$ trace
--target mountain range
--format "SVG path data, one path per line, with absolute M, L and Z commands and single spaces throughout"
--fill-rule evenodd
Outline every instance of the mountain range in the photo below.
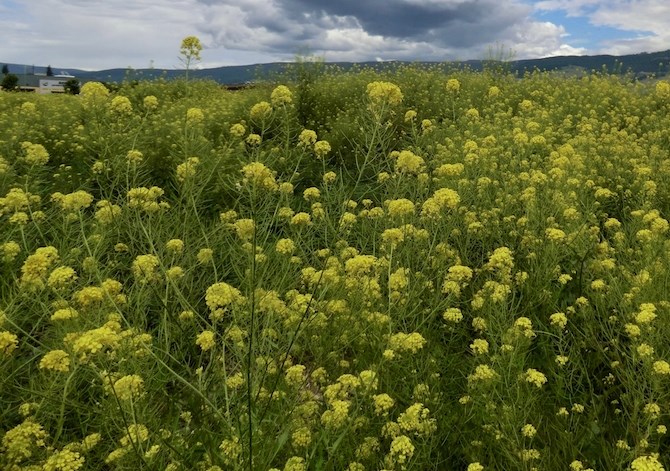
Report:
M 492 60 L 477 60 L 442 62 L 417 62 L 399 61 L 377 62 L 334 62 L 322 63 L 325 68 L 338 68 L 345 71 L 365 67 L 381 70 L 392 70 L 403 65 L 436 66 L 447 68 L 468 68 L 472 70 L 481 70 L 488 66 L 494 67 L 498 66 L 518 74 L 533 70 L 562 71 L 571 74 L 584 74 L 593 70 L 614 73 L 630 73 L 640 78 L 667 76 L 670 72 L 670 50 L 660 52 L 644 53 L 618 56 L 608 55 L 578 56 L 560 56 L 504 62 L 499 62 Z M 211 79 L 225 85 L 243 84 L 288 73 L 295 63 L 279 62 L 237 66 L 229 66 L 192 70 L 188 73 L 194 78 Z M 67 72 L 82 81 L 120 82 L 126 80 L 143 80 L 163 77 L 168 79 L 184 76 L 185 70 L 147 68 L 143 69 L 119 68 L 92 71 L 52 66 L 54 74 Z M 14 74 L 33 73 L 42 74 L 46 72 L 46 66 L 36 66 L 21 64 L 8 64 L 9 72 Z

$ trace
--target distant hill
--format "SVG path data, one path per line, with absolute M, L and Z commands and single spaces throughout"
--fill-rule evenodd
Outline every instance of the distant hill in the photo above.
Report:
M 584 73 L 593 70 L 600 71 L 605 70 L 612 73 L 631 73 L 640 78 L 645 78 L 650 75 L 665 76 L 670 72 L 670 50 L 619 56 L 606 55 L 584 56 L 562 56 L 514 61 L 504 64 L 506 68 L 520 74 L 526 71 L 540 70 L 551 71 L 563 71 L 569 74 Z M 288 70 L 290 63 L 269 63 L 240 66 L 228 66 L 190 71 L 191 77 L 211 79 L 225 85 L 247 83 L 274 76 Z M 184 70 L 166 69 L 131 69 L 121 68 L 93 71 L 68 68 L 64 69 L 52 66 L 54 73 L 68 72 L 83 81 L 120 82 L 124 80 L 142 80 L 163 77 L 168 79 L 184 76 Z M 446 68 L 460 68 L 465 67 L 475 70 L 482 70 L 488 61 L 470 60 L 443 63 L 398 61 L 384 62 L 342 62 L 326 63 L 326 67 L 336 67 L 345 71 L 357 67 L 369 67 L 380 70 L 390 70 L 403 65 L 440 65 Z M 19 64 L 7 64 L 11 73 L 46 73 L 46 67 Z

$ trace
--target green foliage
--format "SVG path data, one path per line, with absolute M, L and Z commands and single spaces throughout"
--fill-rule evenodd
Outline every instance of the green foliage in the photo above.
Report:
M 55 469 L 60 461 L 75 469 L 357 469 L 514 470 L 667 468 L 670 396 L 668 266 L 670 195 L 670 82 L 643 84 L 600 73 L 577 79 L 533 72 L 518 80 L 506 74 L 470 72 L 437 65 L 392 67 L 382 70 L 296 72 L 296 81 L 229 92 L 210 80 L 128 80 L 113 87 L 85 82 L 79 95 L 3 94 L 0 109 L 0 469 Z
M 7 74 L 5 75 L 4 75 L 1 83 L 0 84 L 0 88 L 1 86 L 3 90 L 12 91 L 17 87 L 19 81 L 18 76 L 17 76 L 13 74 Z
M 80 90 L 80 84 L 78 80 L 76 79 L 68 79 L 65 83 L 63 87 L 65 92 L 69 94 L 75 95 L 79 94 Z

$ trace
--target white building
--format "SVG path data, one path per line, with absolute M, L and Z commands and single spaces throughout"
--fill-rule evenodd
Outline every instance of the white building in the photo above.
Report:
M 64 93 L 64 86 L 67 81 L 76 78 L 65 71 L 60 73 L 52 76 L 48 76 L 44 74 L 17 74 L 19 79 L 18 86 L 21 91 L 31 91 L 42 94 L 59 93 Z

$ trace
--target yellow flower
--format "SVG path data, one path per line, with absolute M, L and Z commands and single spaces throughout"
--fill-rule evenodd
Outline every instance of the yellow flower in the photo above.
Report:
M 68 307 L 56 310 L 50 319 L 53 321 L 65 320 L 72 319 L 78 317 L 79 313 L 75 309 Z
M 35 144 L 26 141 L 21 143 L 21 146 L 25 154 L 24 158 L 27 163 L 31 165 L 42 165 L 46 164 L 49 160 L 49 153 L 43 145 L 39 144 Z
M 346 423 L 348 416 L 351 403 L 349 401 L 341 400 L 335 400 L 329 404 L 330 408 L 321 415 L 321 422 L 327 429 L 337 429 L 342 427 Z
M 196 257 L 198 261 L 200 264 L 204 264 L 211 263 L 213 259 L 213 250 L 209 248 L 202 248 L 204 249 L 200 249 Z
M 205 298 L 207 306 L 211 311 L 215 311 L 219 309 L 229 308 L 230 306 L 244 302 L 244 298 L 239 290 L 224 282 L 220 282 L 210 286 L 207 290 Z
M 534 385 L 539 388 L 540 388 L 548 381 L 545 375 L 537 370 L 532 368 L 528 368 L 524 375 L 524 380 L 529 383 Z
M 52 271 L 48 278 L 47 283 L 48 286 L 56 289 L 63 288 L 67 286 L 72 282 L 76 281 L 77 277 L 75 270 L 73 268 L 65 266 L 61 266 L 63 267 L 58 267 Z
M 100 200 L 96 205 L 95 219 L 102 225 L 107 225 L 112 223 L 120 216 L 122 211 L 120 206 L 113 204 L 106 200 Z
M 9 461 L 19 462 L 31 457 L 35 451 L 36 447 L 45 447 L 45 441 L 48 435 L 41 425 L 28 418 L 22 423 L 7 431 L 4 435 L 2 439 L 3 452 Z
M 204 121 L 204 114 L 201 109 L 196 107 L 192 107 L 187 110 L 186 117 L 186 121 L 187 125 L 193 125 L 191 126 L 202 124 Z
M 257 134 L 253 133 L 249 134 L 245 140 L 246 143 L 250 146 L 255 147 L 253 146 L 258 146 L 261 144 L 262 140 L 261 136 Z
M 330 145 L 327 141 L 323 140 L 315 142 L 314 146 L 314 150 L 315 154 L 318 158 L 322 158 L 326 156 L 331 150 L 331 146 Z
M 659 461 L 657 453 L 653 455 L 648 455 L 639 457 L 632 461 L 630 469 L 633 471 L 664 471 L 665 469 L 661 462 Z
M 186 161 L 182 163 L 177 166 L 176 171 L 177 180 L 182 183 L 187 180 L 192 178 L 196 173 L 200 160 L 196 157 L 189 157 Z
M 663 360 L 658 360 L 653 363 L 653 369 L 656 374 L 664 376 L 670 375 L 670 364 L 667 362 Z
M 153 110 L 157 108 L 159 103 L 158 98 L 153 95 L 148 95 L 143 99 L 143 103 L 144 107 L 148 110 Z
M 446 84 L 446 90 L 449 92 L 455 93 L 459 92 L 460 88 L 461 85 L 459 80 L 454 78 L 448 80 Z
M 235 436 L 234 438 L 230 439 L 224 439 L 219 447 L 224 457 L 224 463 L 232 467 L 239 463 L 240 457 L 242 453 L 242 445 L 240 444 L 239 437 Z
M 274 172 L 273 172 L 261 162 L 253 162 L 246 165 L 241 169 L 244 177 L 244 182 L 264 189 L 273 190 L 279 189 L 275 179 Z
M 240 123 L 236 123 L 231 126 L 229 131 L 232 136 L 239 138 L 243 137 L 246 132 L 246 129 L 244 125 Z
M 18 344 L 18 337 L 14 334 L 5 330 L 0 333 L 0 351 L 3 355 L 8 356 L 17 348 Z
M 305 129 L 299 134 L 298 141 L 298 145 L 302 147 L 311 147 L 316 143 L 317 139 L 317 134 L 313 130 Z
M 458 323 L 459 322 L 463 319 L 463 315 L 460 309 L 456 308 L 448 308 L 443 314 L 443 319 L 448 322 Z
M 385 206 L 387 207 L 388 215 L 391 217 L 400 217 L 400 218 L 413 215 L 415 211 L 415 207 L 414 203 L 410 200 L 405 198 L 390 200 L 385 201 Z
M 110 101 L 109 106 L 110 110 L 114 113 L 121 114 L 132 114 L 132 105 L 130 101 L 127 97 L 123 96 L 116 96 Z
M 132 269 L 134 276 L 138 279 L 140 283 L 147 283 L 152 281 L 156 281 L 160 279 L 160 274 L 159 270 L 160 266 L 160 260 L 154 255 L 148 254 L 146 255 L 141 255 L 136 257 L 132 264 Z
M 304 458 L 295 456 L 289 458 L 284 466 L 283 471 L 306 471 L 308 468 Z
M 215 339 L 215 333 L 209 330 L 205 330 L 198 335 L 196 341 L 196 345 L 200 346 L 203 351 L 207 351 L 213 348 L 216 344 Z
M 295 244 L 292 239 L 285 238 L 277 241 L 275 248 L 276 252 L 285 255 L 290 255 L 294 252 L 296 248 Z
M 390 448 L 390 459 L 392 463 L 396 463 L 402 465 L 406 463 L 413 456 L 415 449 L 410 438 L 404 435 L 402 435 L 393 439 Z
M 92 81 L 86 83 L 81 87 L 80 92 L 80 96 L 87 102 L 99 100 L 103 100 L 109 96 L 109 89 L 99 82 Z
M 262 122 L 270 118 L 272 111 L 272 107 L 269 102 L 262 101 L 252 106 L 250 113 L 250 118 L 254 121 L 258 122 Z
M 395 169 L 396 173 L 411 174 L 417 174 L 423 170 L 425 163 L 422 157 L 419 156 L 408 150 L 402 150 L 396 158 Z
M 384 393 L 373 396 L 373 402 L 375 410 L 375 414 L 380 415 L 387 415 L 391 408 L 395 405 L 395 402 L 387 393 Z
M 368 84 L 366 90 L 369 98 L 372 103 L 378 105 L 380 104 L 397 105 L 401 103 L 403 99 L 403 95 L 399 87 L 393 83 L 380 81 L 376 81 Z
M 523 436 L 528 438 L 532 438 L 536 435 L 537 431 L 536 429 L 533 425 L 529 424 L 525 424 L 521 429 L 521 432 Z
M 498 373 L 493 370 L 489 365 L 483 364 L 477 366 L 474 372 L 468 376 L 468 382 L 484 381 L 488 381 L 496 379 L 498 377 Z
M 66 372 L 69 371 L 70 363 L 70 358 L 68 353 L 62 350 L 53 350 L 44 355 L 39 364 L 39 368 L 62 372 Z
M 51 265 L 59 259 L 58 252 L 52 245 L 47 247 L 41 247 L 35 250 L 35 254 L 28 256 L 21 269 L 22 273 L 20 285 L 30 291 L 34 291 L 44 287 L 44 279 Z
M 664 100 L 670 100 L 670 82 L 666 81 L 660 81 L 656 83 L 655 89 L 656 95 L 660 98 Z
M 180 254 L 182 253 L 184 248 L 184 244 L 183 240 L 179 239 L 172 239 L 167 242 L 165 246 L 168 251 L 175 254 Z
M 276 107 L 293 103 L 292 102 L 292 94 L 289 88 L 284 85 L 279 85 L 273 90 L 271 94 L 271 98 L 272 106 Z
M 126 375 L 115 381 L 113 389 L 117 397 L 121 400 L 129 400 L 136 399 L 143 394 L 144 382 L 140 375 Z
M 398 418 L 397 422 L 403 432 L 410 433 L 414 433 L 418 435 L 428 435 L 437 429 L 436 420 L 429 417 L 430 411 L 421 403 L 415 403 L 407 408 Z
M 12 262 L 21 251 L 19 244 L 13 241 L 3 243 L 0 247 L 0 252 L 2 255 L 2 260 L 6 262 Z
M 484 339 L 475 339 L 470 345 L 471 350 L 472 350 L 475 355 L 479 355 L 488 353 L 489 349 L 489 342 Z

